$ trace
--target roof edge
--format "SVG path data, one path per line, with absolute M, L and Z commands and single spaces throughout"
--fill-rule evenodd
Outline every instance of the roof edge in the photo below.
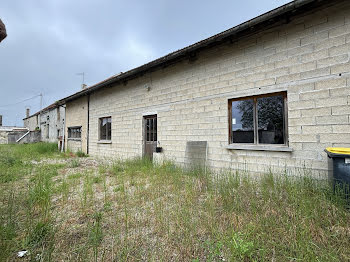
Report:
M 295 15 L 299 10 L 299 14 L 303 13 L 325 4 L 332 4 L 336 2 L 330 3 L 326 0 L 296 0 L 276 8 L 265 13 L 240 24 L 222 32 L 173 52 L 135 68 L 108 78 L 83 90 L 77 92 L 58 101 L 57 103 L 61 105 L 89 94 L 99 89 L 118 82 L 122 82 L 136 77 L 141 74 L 148 72 L 168 63 L 175 62 L 180 59 L 190 55 L 194 52 L 207 48 L 212 45 L 221 43 L 230 39 L 238 39 L 242 36 L 238 35 L 247 30 L 251 33 L 258 32 L 264 29 L 258 26 L 268 22 L 274 24 L 283 19 L 288 20 L 288 14 Z

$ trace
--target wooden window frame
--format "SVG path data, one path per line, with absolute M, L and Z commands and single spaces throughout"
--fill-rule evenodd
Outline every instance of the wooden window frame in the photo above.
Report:
M 82 128 L 82 126 L 70 126 L 72 127 L 68 127 L 67 130 L 67 135 L 69 140 L 81 140 Z M 80 134 L 80 136 L 74 137 L 72 137 L 72 130 L 76 130 L 80 132 L 76 132 Z
M 158 123 L 157 116 L 155 113 L 154 115 L 150 115 L 144 116 L 144 127 L 145 125 L 144 134 L 144 140 L 147 142 L 157 142 L 158 140 Z M 152 120 L 153 122 L 152 130 L 151 128 L 150 128 L 147 133 L 147 129 L 146 124 L 148 120 Z
M 99 118 L 98 125 L 98 141 L 111 141 L 112 139 L 112 117 L 110 116 L 105 116 L 107 117 L 103 117 Z M 108 130 L 106 126 L 106 139 L 102 139 L 101 136 L 102 135 L 101 130 L 101 122 L 105 119 L 107 119 L 107 123 L 108 123 L 108 119 L 110 119 L 110 130 L 111 128 L 110 132 L 111 134 L 109 138 L 108 136 Z
M 281 92 L 277 92 L 258 95 L 249 96 L 230 99 L 228 101 L 228 108 L 229 112 L 228 117 L 229 128 L 228 141 L 229 145 L 237 145 L 237 149 L 245 149 L 245 146 L 248 146 L 247 149 L 251 146 L 259 147 L 262 151 L 266 146 L 266 148 L 271 147 L 288 147 L 289 143 L 288 132 L 288 119 L 287 96 L 287 91 L 283 91 Z M 283 97 L 284 105 L 283 114 L 284 112 L 284 120 L 283 124 L 284 136 L 284 144 L 259 144 L 258 131 L 257 133 L 258 127 L 258 123 L 257 100 L 259 98 L 276 96 L 280 95 Z M 252 98 L 253 102 L 253 106 L 254 136 L 254 143 L 232 143 L 232 101 L 238 101 L 247 100 Z M 291 151 L 290 149 L 285 151 Z M 236 148 L 231 148 L 234 149 Z

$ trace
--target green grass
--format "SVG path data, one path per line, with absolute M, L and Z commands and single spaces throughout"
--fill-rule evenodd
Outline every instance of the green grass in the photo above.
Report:
M 14 261 L 18 250 L 30 250 L 29 260 L 56 261 L 242 261 L 350 261 L 350 214 L 341 195 L 334 195 L 328 183 L 314 180 L 307 176 L 299 178 L 269 173 L 261 175 L 260 179 L 252 179 L 248 174 L 234 171 L 218 174 L 204 173 L 199 170 L 184 170 L 169 162 L 159 166 L 141 158 L 124 161 L 116 161 L 112 164 L 101 163 L 97 166 L 83 164 L 91 158 L 79 159 L 79 173 L 71 159 L 63 159 L 53 146 L 41 144 L 35 146 L 29 145 L 6 146 L 0 147 L 0 163 L 7 171 L 0 174 L 0 261 Z M 57 159 L 66 163 L 45 162 L 39 164 L 31 161 L 43 159 L 46 155 L 51 159 Z

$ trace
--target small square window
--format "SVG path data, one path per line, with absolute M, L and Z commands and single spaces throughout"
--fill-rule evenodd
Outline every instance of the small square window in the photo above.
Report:
M 81 127 L 68 127 L 68 138 L 80 139 L 81 137 Z

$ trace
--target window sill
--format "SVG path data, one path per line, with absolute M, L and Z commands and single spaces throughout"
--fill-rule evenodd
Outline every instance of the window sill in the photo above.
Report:
M 287 146 L 283 145 L 279 146 L 280 145 L 253 145 L 235 144 L 231 144 L 225 147 L 225 148 L 229 150 L 243 150 L 262 151 L 268 151 L 287 152 L 292 152 L 293 150 L 293 149 Z
M 69 141 L 81 141 L 81 138 L 68 138 Z
M 110 140 L 100 140 L 96 143 L 101 144 L 112 144 L 112 141 Z

